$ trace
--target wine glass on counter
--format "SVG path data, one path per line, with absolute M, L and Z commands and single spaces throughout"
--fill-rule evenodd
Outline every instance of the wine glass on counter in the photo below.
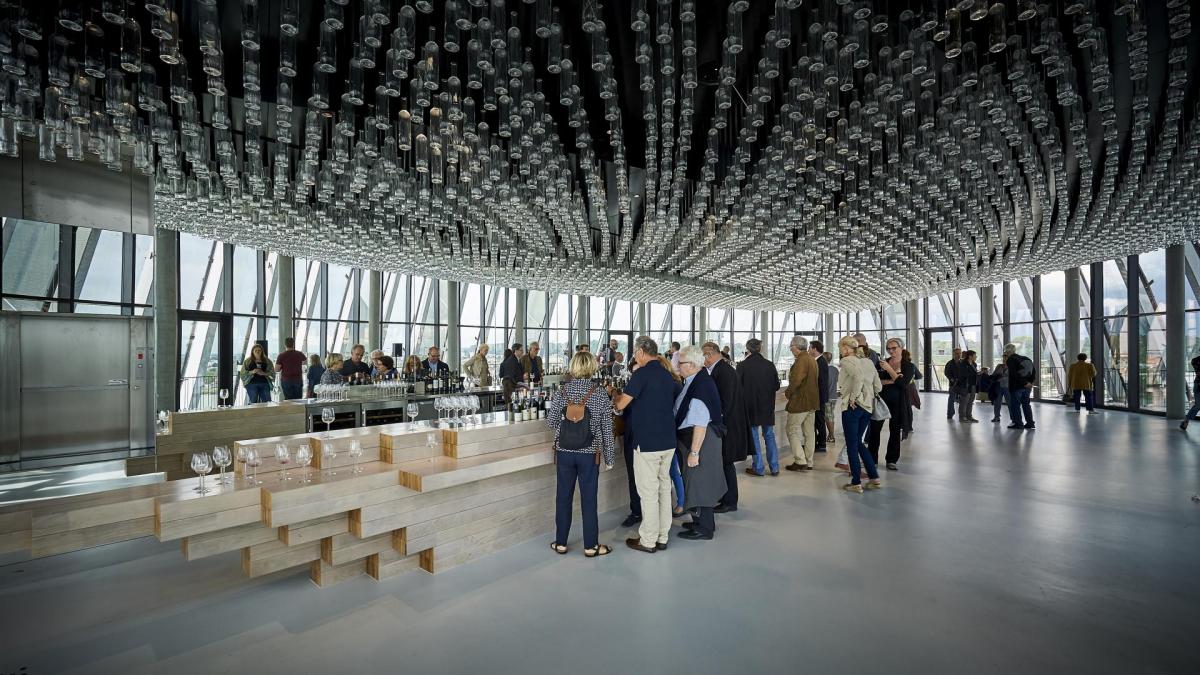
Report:
M 295 454 L 296 463 L 303 468 L 301 482 L 306 483 L 311 482 L 309 471 L 309 467 L 312 460 L 312 452 L 311 448 L 307 443 L 298 447 Z
M 322 442 L 322 458 L 326 470 L 325 472 L 327 476 L 334 476 L 336 473 L 333 468 L 333 461 L 337 455 L 337 449 L 334 443 L 330 441 Z
M 243 476 L 247 483 L 251 483 L 247 462 L 248 450 L 247 446 L 237 446 L 236 451 L 236 459 L 238 463 L 242 465 Z
M 168 430 L 169 424 L 169 412 L 166 410 L 162 410 L 158 412 L 157 420 L 158 424 L 158 433 L 164 433 Z
M 281 482 L 290 480 L 287 467 L 291 460 L 290 449 L 283 443 L 278 443 L 275 448 L 275 457 L 281 467 Z
M 359 461 L 363 454 L 363 450 L 361 442 L 359 439 L 353 439 L 350 444 L 349 451 L 349 455 L 354 461 L 352 472 L 356 474 L 361 472 Z
M 221 388 L 219 391 L 219 396 L 220 402 L 218 407 L 221 408 L 228 407 L 225 402 L 229 399 L 230 391 L 226 388 Z
M 214 448 L 212 455 L 212 462 L 219 467 L 220 473 L 217 483 L 220 485 L 227 485 L 230 483 L 225 474 L 226 468 L 232 463 L 233 458 L 229 450 L 226 446 L 218 446 Z
M 191 468 L 199 477 L 199 485 L 193 490 L 203 495 L 211 491 L 205 485 L 205 475 L 211 471 L 212 467 L 212 461 L 207 452 L 199 452 L 193 454 L 191 458 Z
M 479 412 L 481 408 L 481 398 L 477 395 L 471 395 L 471 411 L 476 423 L 481 423 L 482 421 L 479 416 Z
M 252 447 L 248 447 L 246 450 L 246 462 L 247 466 L 253 469 L 253 476 L 250 480 L 251 484 L 260 485 L 263 483 L 257 478 L 257 470 L 262 461 L 262 457 L 256 448 Z
M 336 418 L 336 413 L 332 407 L 324 407 L 321 411 L 321 420 L 326 424 L 326 431 L 322 438 L 331 438 L 330 433 L 330 428 L 331 424 Z
M 415 402 L 409 402 L 406 407 L 406 411 L 408 416 L 408 421 L 413 423 L 416 419 L 419 413 L 419 405 Z

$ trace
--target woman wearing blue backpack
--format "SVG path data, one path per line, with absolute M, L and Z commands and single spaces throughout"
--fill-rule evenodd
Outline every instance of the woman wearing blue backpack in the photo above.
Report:
M 575 484 L 579 484 L 584 536 L 584 555 L 589 558 L 606 555 L 611 552 L 611 548 L 598 542 L 598 521 L 597 500 L 600 465 L 602 460 L 607 468 L 612 468 L 615 460 L 615 440 L 613 432 L 612 401 L 605 389 L 591 379 L 597 372 L 597 359 L 589 352 L 577 352 L 569 362 L 570 379 L 551 401 L 547 417 L 547 425 L 555 431 L 555 459 L 557 471 L 556 514 L 556 536 L 551 548 L 560 555 L 569 552 L 566 543 L 570 532 Z

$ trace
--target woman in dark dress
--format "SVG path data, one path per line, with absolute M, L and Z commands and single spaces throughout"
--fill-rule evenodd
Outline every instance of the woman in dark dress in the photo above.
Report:
M 897 338 L 891 338 L 886 343 L 887 358 L 881 360 L 879 365 L 882 388 L 881 395 L 891 415 L 888 421 L 889 433 L 885 461 L 888 470 L 897 470 L 897 464 L 900 457 L 900 445 L 905 428 L 911 424 L 906 420 L 911 414 L 908 398 L 908 389 L 915 373 L 915 365 L 903 358 L 903 343 Z

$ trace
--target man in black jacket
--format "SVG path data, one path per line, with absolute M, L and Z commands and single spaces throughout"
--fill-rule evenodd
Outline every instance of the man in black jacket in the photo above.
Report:
M 722 404 L 722 418 L 727 430 L 723 440 L 722 451 L 727 490 L 714 510 L 718 513 L 737 511 L 738 506 L 738 495 L 737 476 L 734 464 L 747 458 L 749 451 L 749 426 L 747 422 L 739 377 L 734 368 L 723 357 L 717 344 L 713 342 L 706 342 L 702 347 L 705 365 L 716 383 Z
M 1036 366 L 1030 358 L 1017 354 L 1017 344 L 1009 343 L 1003 349 L 1004 362 L 1008 373 L 1010 417 L 1012 422 L 1008 428 L 1013 429 L 1035 429 L 1030 398 L 1037 376 Z
M 774 477 L 779 473 L 778 449 L 774 430 L 776 397 L 780 387 L 780 381 L 774 364 L 761 355 L 762 342 L 756 338 L 746 342 L 748 356 L 736 366 L 745 400 L 745 409 L 754 450 L 754 466 L 746 468 L 746 474 L 763 477 L 765 469 L 758 439 L 761 430 L 766 452 L 766 466 Z
M 944 374 L 947 380 L 947 391 L 949 392 L 947 403 L 947 415 L 948 419 L 953 419 L 955 412 L 954 406 L 956 398 L 954 391 L 954 386 L 957 379 L 957 369 L 959 364 L 962 359 L 962 350 L 959 348 L 954 348 L 952 354 L 952 359 L 945 364 L 944 369 Z
M 811 340 L 808 350 L 818 363 L 818 383 L 820 398 L 820 406 L 814 415 L 815 425 L 815 452 L 826 452 L 828 432 L 825 416 L 825 410 L 829 395 L 829 364 L 823 356 L 823 343 L 817 340 Z

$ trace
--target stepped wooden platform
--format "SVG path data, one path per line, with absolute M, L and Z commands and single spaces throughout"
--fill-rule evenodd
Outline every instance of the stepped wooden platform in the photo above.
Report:
M 364 574 L 379 580 L 417 569 L 437 573 L 553 528 L 555 478 L 551 435 L 542 420 L 435 429 L 426 423 L 391 425 L 313 433 L 293 433 L 229 442 L 230 447 L 256 447 L 263 459 L 254 483 L 238 464 L 230 484 L 218 485 L 214 474 L 205 479 L 211 491 L 203 496 L 194 491 L 200 479 L 194 477 L 0 509 L 0 554 L 22 552 L 36 558 L 142 537 L 179 542 L 186 561 L 240 550 L 242 571 L 250 578 L 300 566 L 307 569 L 313 582 L 323 587 Z M 613 509 L 627 499 L 623 465 L 600 475 L 599 510 Z M 312 448 L 313 465 L 306 470 L 289 464 L 287 481 L 273 451 L 279 442 L 294 450 L 302 444 Z M 347 450 L 356 439 L 364 454 L 356 463 Z M 331 461 L 322 455 L 327 446 L 337 451 Z M 207 436 L 193 447 L 208 447 Z

